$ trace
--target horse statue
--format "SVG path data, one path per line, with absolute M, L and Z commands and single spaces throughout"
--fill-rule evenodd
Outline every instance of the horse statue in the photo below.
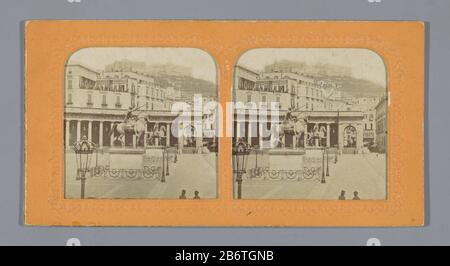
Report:
M 290 115 L 291 116 L 289 119 L 285 119 L 280 125 L 278 134 L 280 139 L 286 135 L 287 134 L 293 135 L 297 137 L 297 144 L 301 143 L 300 142 L 301 137 L 306 133 L 306 128 L 307 122 L 305 117 L 301 115 L 298 116 Z M 295 145 L 298 147 L 301 145 Z
M 166 129 L 164 126 L 160 126 L 157 124 L 155 124 L 152 131 L 148 132 L 149 145 L 155 146 L 160 145 L 161 141 L 161 137 L 162 138 L 166 137 Z
M 124 147 L 125 145 L 125 134 L 128 132 L 132 132 L 134 137 L 136 137 L 138 141 L 144 134 L 145 134 L 148 120 L 146 119 L 148 118 L 138 117 L 133 117 L 133 118 L 123 122 L 114 124 L 111 131 L 111 136 L 114 134 L 116 140 L 118 140 L 121 142 L 121 146 Z

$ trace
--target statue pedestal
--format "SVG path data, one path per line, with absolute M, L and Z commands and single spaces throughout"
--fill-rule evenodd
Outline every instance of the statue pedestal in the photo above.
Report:
M 284 149 L 272 149 L 268 151 L 269 161 L 269 169 L 274 170 L 299 170 L 303 169 L 303 159 L 305 152 L 303 149 L 294 150 Z
M 162 167 L 163 163 L 163 149 L 159 148 L 148 148 L 145 150 L 145 154 L 143 157 L 143 166 L 152 167 Z
M 109 162 L 110 168 L 119 169 L 141 169 L 143 166 L 143 157 L 144 151 L 141 149 L 113 148 L 115 149 L 110 149 L 109 154 L 110 154 L 110 158 Z

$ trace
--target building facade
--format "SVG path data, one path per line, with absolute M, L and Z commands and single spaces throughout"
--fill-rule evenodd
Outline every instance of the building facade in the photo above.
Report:
M 387 149 L 387 128 L 388 124 L 387 117 L 387 113 L 388 101 L 387 96 L 383 96 L 378 103 L 375 108 L 376 124 L 376 143 L 378 152 L 386 153 Z
M 237 65 L 235 73 L 234 90 L 236 101 L 245 103 L 252 102 L 259 108 L 262 104 L 270 107 L 270 102 L 278 103 L 279 115 L 277 123 L 269 118 L 266 124 L 260 124 L 261 119 L 257 116 L 246 114 L 243 122 L 235 114 L 235 121 L 233 126 L 234 142 L 238 139 L 244 139 L 249 145 L 263 149 L 280 147 L 286 149 L 304 148 L 309 149 L 335 148 L 345 153 L 358 153 L 362 151 L 364 144 L 364 112 L 360 110 L 353 110 L 332 93 L 338 90 L 325 88 L 312 77 L 294 72 L 283 73 L 279 71 L 265 72 L 259 73 Z M 306 132 L 300 136 L 286 134 L 278 141 L 274 142 L 271 137 L 263 136 L 262 132 L 278 130 L 289 109 L 299 111 L 307 120 Z
M 171 87 L 162 87 L 155 83 L 153 78 L 145 73 L 129 71 L 98 72 L 81 65 L 67 65 L 65 80 L 65 118 L 64 122 L 65 142 L 65 147 L 70 148 L 72 144 L 78 141 L 85 136 L 100 148 L 108 148 L 121 145 L 120 141 L 116 139 L 112 131 L 114 124 L 122 123 L 129 108 L 136 108 L 135 115 L 148 117 L 147 132 L 157 129 L 160 134 L 159 145 L 183 147 L 190 146 L 198 147 L 203 146 L 203 138 L 178 138 L 170 133 L 173 120 L 179 116 L 170 112 L 173 103 L 180 100 L 180 91 Z M 129 131 L 125 136 L 125 146 L 137 148 L 146 146 L 145 137 L 136 138 Z M 177 126 L 179 131 L 184 131 L 190 122 L 185 127 L 182 123 Z M 193 120 L 192 116 L 183 121 Z
M 247 114 L 244 119 L 239 119 L 236 115 L 233 127 L 233 144 L 239 139 L 243 140 L 253 147 L 260 149 L 271 149 L 275 148 L 290 149 L 311 149 L 334 148 L 343 153 L 357 154 L 363 151 L 364 143 L 364 133 L 363 112 L 359 111 L 307 111 L 303 113 L 307 121 L 305 133 L 300 135 L 290 134 L 286 134 L 274 143 L 273 135 L 265 137 L 260 133 L 264 130 L 271 132 L 279 128 L 287 112 L 281 110 L 279 118 L 276 122 L 270 119 L 261 119 L 257 116 L 251 116 Z M 260 121 L 266 121 L 264 124 Z

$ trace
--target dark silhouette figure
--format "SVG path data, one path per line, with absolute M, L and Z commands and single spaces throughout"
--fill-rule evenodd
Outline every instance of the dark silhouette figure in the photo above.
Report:
M 345 193 L 347 193 L 343 190 L 342 190 L 340 195 L 338 199 L 341 200 L 346 200 Z
M 194 194 L 194 198 L 192 199 L 200 199 L 199 192 L 200 191 L 195 191 Z
M 354 194 L 353 200 L 360 200 L 359 196 L 357 195 L 359 194 L 358 191 L 354 191 L 353 195 Z
M 181 196 L 180 194 L 179 199 L 187 199 L 186 195 L 186 191 L 184 188 L 181 192 Z

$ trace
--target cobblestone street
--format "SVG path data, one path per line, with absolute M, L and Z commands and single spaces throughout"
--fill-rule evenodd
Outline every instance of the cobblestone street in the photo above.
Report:
M 216 156 L 213 152 L 209 154 L 186 154 L 178 155 L 177 163 L 169 162 L 169 175 L 165 176 L 166 182 L 162 183 L 159 177 L 154 179 L 148 180 L 139 179 L 127 180 L 123 178 L 116 179 L 100 177 L 89 177 L 86 182 L 86 198 L 120 198 L 137 199 L 141 198 L 156 199 L 178 199 L 182 189 L 186 189 L 187 193 L 187 198 L 192 198 L 196 190 L 200 192 L 200 198 L 217 198 L 217 177 Z M 66 165 L 67 175 L 65 187 L 66 198 L 79 198 L 81 183 L 76 180 L 76 163 L 74 153 L 68 153 L 66 159 Z M 98 165 L 106 165 L 108 160 L 108 154 L 99 155 Z M 123 160 L 127 160 L 126 155 L 123 155 Z M 95 165 L 95 154 L 92 161 Z
M 346 200 L 353 199 L 353 192 L 358 191 L 361 200 L 368 199 L 372 200 L 385 199 L 387 190 L 385 177 L 386 165 L 386 156 L 382 154 L 369 153 L 365 154 L 350 155 L 350 154 L 339 155 L 337 164 L 330 162 L 329 167 L 329 172 L 330 176 L 326 177 L 326 183 L 322 184 L 318 179 L 297 181 L 298 180 L 256 180 L 244 179 L 242 186 L 243 199 L 306 199 L 329 200 L 337 200 L 342 190 L 346 190 Z

